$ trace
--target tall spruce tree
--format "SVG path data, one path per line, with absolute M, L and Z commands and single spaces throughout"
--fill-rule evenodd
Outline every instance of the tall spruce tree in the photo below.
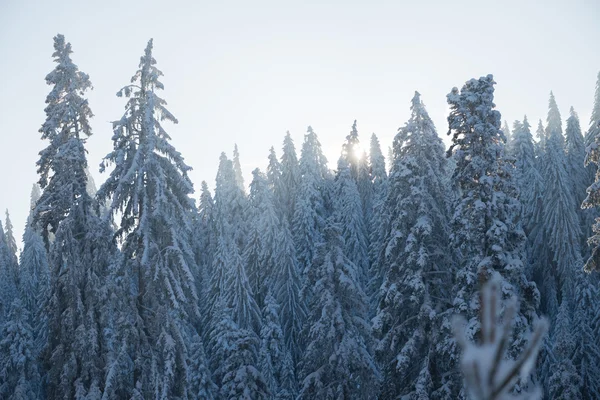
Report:
M 327 161 L 322 152 L 320 143 L 313 129 L 309 126 L 305 136 L 299 166 L 300 179 L 293 218 L 293 229 L 298 258 L 302 272 L 307 273 L 314 259 L 316 246 L 323 241 L 322 231 L 324 226 L 324 222 L 327 217 L 326 196 L 326 188 L 329 172 L 327 168 Z
M 296 195 L 300 181 L 300 174 L 299 165 L 295 148 L 294 143 L 288 130 L 284 139 L 281 160 L 281 175 L 280 184 L 275 189 L 275 196 L 281 208 L 281 212 L 287 219 L 291 226 L 295 210 Z
M 317 254 L 309 275 L 311 284 L 314 288 L 314 294 L 311 301 L 306 327 L 307 346 L 302 359 L 300 371 L 302 381 L 298 399 L 331 399 L 335 398 L 362 399 L 372 397 L 377 386 L 379 373 L 371 352 L 371 337 L 366 318 L 367 306 L 367 299 L 358 281 L 359 278 L 357 268 L 344 254 L 344 242 L 339 224 L 332 215 L 327 220 L 324 232 L 324 242 L 318 245 Z M 341 210 L 336 210 L 337 219 Z
M 241 167 L 240 156 L 237 144 L 235 143 L 233 153 L 233 167 L 235 175 L 235 181 L 239 189 L 245 194 L 245 187 L 244 180 Z
M 50 398 L 99 398 L 103 391 L 105 370 L 104 360 L 108 353 L 108 340 L 105 322 L 111 313 L 110 305 L 104 295 L 110 266 L 117 250 L 111 240 L 110 227 L 98 219 L 92 208 L 92 201 L 86 189 L 87 185 L 85 139 L 91 135 L 88 118 L 92 115 L 86 99 L 82 97 L 91 84 L 87 75 L 79 71 L 70 59 L 71 47 L 61 34 L 54 38 L 54 56 L 57 67 L 47 75 L 46 82 L 54 87 L 46 99 L 46 120 L 40 131 L 49 144 L 40 154 L 37 171 L 41 174 L 40 183 L 44 190 L 33 212 L 33 221 L 41 230 L 49 247 L 50 283 L 49 295 L 44 310 L 48 319 L 48 333 L 42 357 L 46 372 L 46 395 Z M 49 232 L 55 235 L 51 247 L 48 240 Z
M 187 347 L 189 342 L 187 325 L 198 315 L 198 299 L 193 273 L 195 265 L 191 241 L 191 214 L 194 210 L 192 195 L 193 187 L 188 175 L 189 168 L 179 152 L 170 143 L 170 138 L 163 126 L 163 120 L 177 123 L 177 119 L 166 109 L 166 102 L 156 93 L 164 88 L 159 79 L 162 75 L 152 54 L 153 44 L 152 38 L 147 45 L 131 84 L 124 87 L 116 94 L 128 98 L 125 114 L 120 120 L 113 122 L 113 151 L 105 157 L 101 170 L 114 163 L 114 168 L 98 192 L 99 200 L 111 199 L 110 212 L 112 217 L 122 215 L 116 235 L 122 242 L 123 260 L 133 279 L 133 309 L 135 324 L 128 333 L 130 350 L 133 357 L 131 397 L 164 399 L 190 396 Z
M 598 210 L 596 209 L 600 204 L 600 175 L 598 171 L 600 164 L 600 72 L 599 72 L 597 81 L 593 108 L 590 122 L 590 126 L 585 136 L 586 152 L 585 164 L 588 170 L 593 177 L 590 178 L 586 197 L 582 205 L 583 209 L 591 209 L 594 219 L 594 223 L 592 227 L 592 234 L 588 239 L 588 245 L 592 247 L 591 256 L 586 260 L 585 269 L 588 272 L 599 269 L 600 263 L 600 225 L 600 221 L 598 218 Z
M 420 94 L 416 91 L 412 101 L 410 118 L 404 127 L 400 128 L 394 140 L 394 161 L 390 176 L 390 192 L 385 213 L 389 218 L 391 227 L 385 238 L 385 250 L 382 262 L 387 267 L 381 287 L 375 294 L 377 301 L 377 314 L 373 321 L 373 328 L 378 341 L 376 354 L 384 376 L 380 394 L 380 398 L 395 398 L 419 395 L 427 399 L 434 388 L 440 385 L 441 365 L 435 365 L 435 345 L 439 340 L 439 325 L 441 316 L 448 306 L 441 300 L 449 296 L 446 284 L 452 273 L 448 239 L 449 235 L 445 185 L 443 181 L 446 164 L 444 146 L 420 98 Z M 425 376 L 430 383 L 424 386 L 420 383 Z
M 528 281 L 524 273 L 523 256 L 525 236 L 519 224 L 521 205 L 516 198 L 517 194 L 513 176 L 513 166 L 504 159 L 504 136 L 500 128 L 500 115 L 493 102 L 495 83 L 491 74 L 477 79 L 468 80 L 460 91 L 455 87 L 447 97 L 450 106 L 449 133 L 452 137 L 452 144 L 449 151 L 456 159 L 456 167 L 453 174 L 453 184 L 458 193 L 451 222 L 451 246 L 457 250 L 458 263 L 453 290 L 453 310 L 467 318 L 467 334 L 471 341 L 478 333 L 479 285 L 494 277 L 500 280 L 504 299 L 516 296 L 522 299 L 521 307 L 515 321 L 515 336 L 509 347 L 509 357 L 515 357 L 524 345 L 531 320 L 535 317 L 540 296 L 534 283 Z M 451 339 L 446 346 L 452 358 L 453 344 Z
M 358 282 L 364 289 L 369 281 L 369 269 L 368 246 L 361 199 L 357 186 L 351 175 L 351 164 L 348 164 L 344 157 L 339 158 L 335 185 L 334 198 L 336 201 L 336 208 L 340 210 L 339 216 L 344 246 L 345 256 L 355 264 Z
M 7 319 L 0 327 L 0 397 L 9 400 L 25 400 L 42 398 L 42 392 L 40 375 L 36 358 L 33 330 L 30 324 L 30 316 L 18 297 L 12 302 Z
M 373 301 L 372 303 L 376 301 L 376 293 L 381 285 L 385 271 L 383 263 L 379 262 L 381 250 L 384 246 L 384 241 L 389 220 L 385 206 L 388 194 L 389 186 L 385 160 L 377 137 L 374 133 L 371 137 L 369 158 L 372 187 L 372 212 L 368 227 L 369 243 L 370 277 L 371 281 L 368 288 L 368 293 Z

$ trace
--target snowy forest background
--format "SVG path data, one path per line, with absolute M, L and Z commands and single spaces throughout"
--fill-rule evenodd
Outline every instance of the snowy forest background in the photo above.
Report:
M 31 192 L 30 210 L 20 255 L 8 212 L 0 236 L 0 398 L 15 399 L 330 399 L 453 399 L 466 397 L 459 366 L 460 349 L 451 329 L 454 315 L 465 317 L 467 339 L 477 342 L 481 332 L 479 291 L 483 282 L 497 280 L 504 301 L 516 296 L 521 299 L 507 356 L 515 359 L 523 350 L 540 315 L 551 322 L 535 369 L 516 384 L 516 394 L 538 386 L 552 399 L 600 399 L 600 313 L 596 273 L 600 255 L 596 204 L 600 203 L 600 184 L 596 173 L 600 155 L 600 73 L 589 128 L 584 134 L 574 108 L 564 123 L 551 92 L 547 120 L 530 123 L 526 116 L 509 126 L 494 105 L 494 81 L 491 75 L 471 80 L 448 93 L 450 149 L 446 149 L 417 91 L 411 99 L 411 118 L 400 128 L 386 157 L 376 136 L 362 137 L 354 120 L 335 166 L 330 165 L 311 126 L 297 149 L 288 132 L 279 153 L 271 146 L 266 171 L 253 170 L 247 191 L 236 146 L 231 157 L 221 153 L 214 190 L 204 181 L 195 193 L 183 155 L 170 144 L 169 124 L 178 122 L 160 95 L 163 88 L 150 39 L 131 82 L 117 93 L 126 110 L 113 124 L 113 148 L 99 167 L 107 178 L 97 190 L 89 173 L 85 145 L 91 131 L 92 106 L 85 100 L 92 80 L 71 61 L 72 48 L 61 34 L 54 38 L 55 69 L 45 77 L 51 91 L 46 99 L 46 119 L 40 130 L 44 145 L 37 164 L 40 179 Z

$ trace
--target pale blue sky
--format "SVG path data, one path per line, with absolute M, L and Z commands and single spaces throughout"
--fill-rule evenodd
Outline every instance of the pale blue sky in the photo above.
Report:
M 600 4 L 599 0 L 531 1 L 194 1 L 48 1 L 0 0 L 0 150 L 0 211 L 9 208 L 17 232 L 20 236 L 28 210 L 30 187 L 37 179 L 35 163 L 44 144 L 37 131 L 44 120 L 44 101 L 49 89 L 43 78 L 54 67 L 51 56 L 53 35 L 61 32 L 73 46 L 75 63 L 90 76 L 95 89 L 89 93 L 95 135 L 88 140 L 89 163 L 98 185 L 104 178 L 96 167 L 112 147 L 110 122 L 121 117 L 125 101 L 114 96 L 118 89 L 129 82 L 149 37 L 154 39 L 156 60 L 165 75 L 163 96 L 180 123 L 166 128 L 193 170 L 191 176 L 197 189 L 205 179 L 212 189 L 220 152 L 231 153 L 234 143 L 238 144 L 247 182 L 254 167 L 265 167 L 269 146 L 274 145 L 279 154 L 286 129 L 292 133 L 298 152 L 308 124 L 315 128 L 332 166 L 354 119 L 358 120 L 359 135 L 366 140 L 375 131 L 386 151 L 398 128 L 408 119 L 410 99 L 418 89 L 442 137 L 446 140 L 446 95 L 454 85 L 460 87 L 467 79 L 493 73 L 496 81 L 496 105 L 509 124 L 527 114 L 533 126 L 546 114 L 549 91 L 553 89 L 564 120 L 571 105 L 580 113 L 583 128 L 587 130 L 600 58 L 598 49 Z

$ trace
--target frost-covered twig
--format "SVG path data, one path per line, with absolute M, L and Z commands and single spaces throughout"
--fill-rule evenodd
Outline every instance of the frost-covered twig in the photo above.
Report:
M 506 307 L 502 325 L 498 322 L 500 298 L 498 284 L 492 281 L 484 286 L 481 293 L 481 344 L 477 345 L 468 341 L 464 333 L 464 320 L 459 317 L 455 319 L 455 336 L 463 351 L 461 366 L 465 381 L 466 389 L 472 399 L 479 400 L 493 400 L 536 399 L 540 397 L 539 390 L 529 393 L 515 395 L 510 392 L 519 376 L 526 377 L 534 365 L 543 337 L 546 332 L 548 325 L 545 319 L 539 320 L 529 342 L 518 359 L 514 360 L 507 359 L 506 352 L 511 334 L 512 321 L 516 313 L 517 307 L 516 298 L 509 301 Z

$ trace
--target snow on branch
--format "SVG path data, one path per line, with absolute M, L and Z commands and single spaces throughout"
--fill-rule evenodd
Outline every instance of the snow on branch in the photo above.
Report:
M 499 323 L 500 303 L 499 287 L 497 282 L 491 281 L 484 286 L 481 292 L 481 343 L 478 345 L 467 340 L 464 332 L 465 320 L 461 317 L 456 317 L 454 323 L 455 337 L 462 350 L 461 368 L 465 379 L 465 386 L 470 397 L 475 400 L 533 400 L 541 398 L 541 392 L 538 388 L 532 393 L 513 394 L 511 391 L 520 376 L 524 378 L 528 376 L 535 363 L 542 340 L 549 326 L 545 319 L 540 319 L 536 325 L 529 342 L 517 360 L 508 359 L 506 353 L 509 344 L 512 331 L 512 323 L 518 307 L 516 298 L 511 299 L 506 306 L 504 314 L 503 323 Z

